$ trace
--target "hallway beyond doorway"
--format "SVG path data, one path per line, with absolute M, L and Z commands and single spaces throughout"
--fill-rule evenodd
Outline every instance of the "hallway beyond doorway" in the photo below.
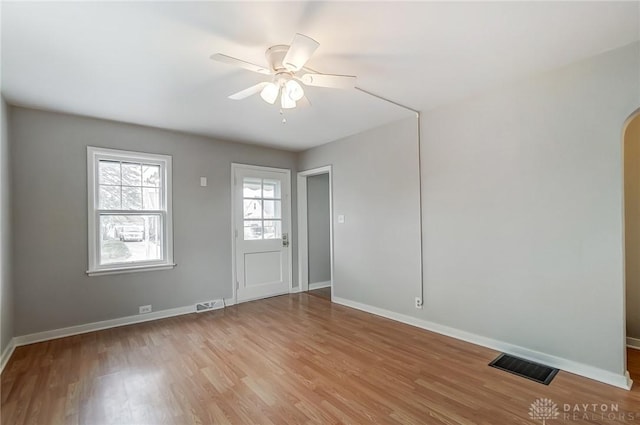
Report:
M 308 294 L 311 295 L 329 300 L 330 302 L 331 300 L 331 287 L 324 287 L 326 288 L 322 288 L 308 291 Z

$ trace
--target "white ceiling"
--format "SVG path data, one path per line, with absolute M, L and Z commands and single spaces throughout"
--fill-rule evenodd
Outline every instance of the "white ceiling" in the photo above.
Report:
M 210 54 L 220 52 L 264 65 L 264 49 L 275 44 L 288 44 L 296 31 L 320 41 L 320 47 L 308 65 L 321 72 L 358 75 L 358 86 L 422 111 L 488 90 L 495 86 L 557 67 L 636 41 L 639 37 L 639 2 L 432 2 L 390 3 L 372 2 L 148 2 L 60 3 L 2 2 L 2 93 L 9 103 L 176 130 L 300 151 L 407 116 L 408 112 L 359 92 L 312 88 L 306 91 L 313 105 L 287 112 L 288 124 L 281 125 L 277 108 L 255 97 L 242 101 L 231 101 L 225 96 L 264 80 L 263 76 L 209 60 Z

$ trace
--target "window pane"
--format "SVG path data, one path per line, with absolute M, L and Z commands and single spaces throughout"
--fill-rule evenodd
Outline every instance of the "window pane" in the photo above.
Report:
M 143 180 L 142 184 L 143 186 L 160 187 L 160 166 L 152 165 L 142 165 L 143 176 Z
M 262 201 L 253 199 L 244 199 L 244 212 L 243 217 L 246 219 L 258 219 L 262 218 Z
M 281 197 L 281 182 L 277 180 L 271 180 L 265 179 L 263 185 L 263 198 L 280 199 Z
M 121 209 L 120 186 L 105 186 L 101 185 L 99 188 L 99 209 Z
M 263 200 L 264 208 L 264 218 L 267 219 L 277 218 L 281 218 L 281 201 L 277 200 Z
M 142 210 L 142 191 L 141 187 L 130 187 L 122 186 L 122 209 L 135 210 Z
M 262 196 L 261 183 L 261 179 L 257 178 L 244 178 L 243 185 L 243 198 L 259 198 Z
M 99 161 L 99 184 L 120 185 L 121 181 L 120 168 L 120 163 L 111 161 Z
M 254 240 L 261 239 L 263 231 L 262 230 L 262 222 L 258 220 L 256 221 L 250 221 L 244 220 L 244 240 Z
M 143 193 L 143 209 L 148 210 L 160 210 L 160 192 L 158 188 L 148 188 L 146 187 L 142 189 Z
M 281 239 L 281 221 L 277 220 L 271 221 L 264 221 L 264 239 Z
M 160 215 L 129 216 L 125 215 L 100 215 L 100 265 L 118 263 L 131 263 L 158 260 L 162 260 L 162 228 Z
M 129 186 L 141 186 L 142 184 L 141 176 L 142 176 L 141 168 L 141 164 L 125 163 L 121 163 L 122 173 L 122 185 Z

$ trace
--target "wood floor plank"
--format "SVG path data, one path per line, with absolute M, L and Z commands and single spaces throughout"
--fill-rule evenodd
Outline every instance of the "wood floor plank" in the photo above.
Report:
M 247 303 L 212 312 L 182 316 L 69 337 L 17 348 L 0 378 L 0 420 L 2 424 L 82 425 L 293 424 L 436 424 L 459 425 L 482 424 L 532 424 L 528 408 L 537 398 L 550 398 L 559 406 L 588 403 L 617 404 L 621 412 L 634 415 L 633 421 L 640 424 L 640 388 L 628 392 L 561 371 L 548 387 L 486 366 L 498 354 L 494 351 L 331 303 L 324 298 L 302 293 Z M 588 416 L 565 418 L 555 423 L 588 423 L 615 424 L 632 423 L 629 418 Z M 629 368 L 640 385 L 640 350 L 629 350 Z

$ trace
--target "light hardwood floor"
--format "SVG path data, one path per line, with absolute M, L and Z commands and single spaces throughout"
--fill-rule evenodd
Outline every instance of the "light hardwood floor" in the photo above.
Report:
M 323 298 L 329 300 L 331 300 L 331 287 L 325 287 L 327 288 L 322 288 L 308 291 L 308 294 L 311 295 Z
M 318 297 L 300 294 L 252 302 L 209 313 L 188 315 L 102 331 L 17 348 L 1 377 L 1 423 L 9 425 L 32 424 L 118 424 L 308 424 L 541 424 L 529 418 L 529 406 L 538 398 L 551 398 L 560 407 L 560 420 L 547 420 L 548 425 L 586 423 L 640 423 L 640 390 L 626 391 L 560 371 L 550 386 L 541 385 L 486 366 L 497 352 L 334 304 Z M 620 413 L 637 414 L 633 421 L 601 419 L 601 413 L 567 419 L 562 411 L 565 403 L 617 404 Z M 630 351 L 630 364 L 640 365 L 640 351 Z

